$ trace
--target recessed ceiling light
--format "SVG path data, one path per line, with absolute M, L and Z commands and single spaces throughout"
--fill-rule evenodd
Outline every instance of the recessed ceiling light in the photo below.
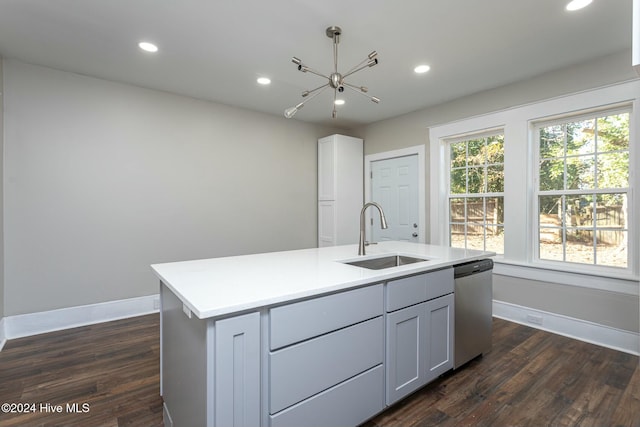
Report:
M 414 68 L 414 72 L 418 74 L 422 74 L 427 72 L 430 70 L 430 66 L 426 65 L 420 65 Z
M 579 10 L 587 6 L 592 3 L 593 0 L 571 0 L 566 6 L 566 10 L 569 11 L 574 11 Z
M 336 99 L 334 102 L 335 105 L 343 105 L 345 104 L 345 100 L 341 99 Z
M 271 81 L 269 78 L 265 77 L 260 77 L 257 79 L 257 83 L 263 85 L 268 85 L 272 82 Z
M 138 43 L 139 48 L 147 52 L 149 52 L 154 53 L 158 51 L 158 47 L 154 44 L 149 42 L 142 42 Z

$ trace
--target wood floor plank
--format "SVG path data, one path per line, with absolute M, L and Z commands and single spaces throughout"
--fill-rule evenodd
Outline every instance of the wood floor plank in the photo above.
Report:
M 362 427 L 493 426 L 581 426 L 640 427 L 640 371 L 638 357 L 494 318 L 492 351 L 455 371 L 450 371 L 366 423 Z M 31 402 L 59 405 L 89 403 L 89 413 L 66 413 L 56 414 L 39 411 L 21 414 L 0 414 L 0 427 L 28 426 L 41 427 L 77 426 L 90 427 L 162 427 L 162 400 L 159 394 L 159 315 L 149 315 L 9 341 L 0 353 L 0 402 L 26 403 Z
M 9 341 L 0 354 L 0 401 L 4 402 L 60 405 L 64 408 L 61 413 L 51 413 L 38 407 L 36 411 L 22 414 L 0 414 L 0 427 L 23 426 L 96 426 L 100 427 L 119 426 L 162 426 L 162 400 L 159 394 L 159 316 L 156 314 L 13 340 Z M 88 412 L 83 412 L 83 404 L 87 404 Z M 69 410 L 80 409 L 77 413 Z

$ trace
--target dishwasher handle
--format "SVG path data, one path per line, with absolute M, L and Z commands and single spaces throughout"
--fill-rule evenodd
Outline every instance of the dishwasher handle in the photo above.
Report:
M 492 270 L 493 266 L 493 261 L 490 259 L 482 259 L 454 266 L 454 278 L 458 278 L 467 276 L 475 274 L 486 271 Z

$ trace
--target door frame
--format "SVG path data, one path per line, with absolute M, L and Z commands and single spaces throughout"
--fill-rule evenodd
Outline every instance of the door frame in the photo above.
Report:
M 371 200 L 371 162 L 385 160 L 413 155 L 417 155 L 418 161 L 418 216 L 420 225 L 418 233 L 418 243 L 425 243 L 427 227 L 426 220 L 426 161 L 425 154 L 426 150 L 424 145 L 414 146 L 390 151 L 365 155 L 364 160 L 364 187 L 365 203 Z M 366 220 L 367 235 L 371 237 L 371 221 Z M 371 213 L 367 212 L 367 218 L 370 218 Z

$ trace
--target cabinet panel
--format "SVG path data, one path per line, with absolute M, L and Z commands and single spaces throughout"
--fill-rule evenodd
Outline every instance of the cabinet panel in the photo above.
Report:
M 384 324 L 381 316 L 371 320 L 279 350 L 270 354 L 270 413 L 273 414 L 362 372 L 382 362 L 384 351 Z
M 335 149 L 334 136 L 323 138 L 318 141 L 318 200 L 335 200 L 335 186 L 336 180 L 335 165 Z
M 454 333 L 453 329 L 454 321 L 454 295 L 450 294 L 427 302 L 425 306 L 428 326 L 427 330 L 428 334 L 427 339 L 429 349 L 427 354 L 428 358 L 426 365 L 425 378 L 425 383 L 430 381 L 436 378 L 453 367 L 453 345 Z
M 395 312 L 387 314 L 387 337 L 386 360 L 387 384 L 386 403 L 391 404 L 415 390 L 423 384 L 421 374 L 424 370 L 424 338 L 422 337 L 425 333 L 425 307 L 424 302 Z
M 335 217 L 336 219 L 336 210 L 334 201 L 319 201 L 318 206 L 318 243 L 319 247 L 336 246 L 336 234 L 337 236 Z
M 381 315 L 383 311 L 383 285 L 379 284 L 344 292 L 278 307 L 270 310 L 270 349 L 274 350 L 310 338 Z
M 355 426 L 360 424 L 367 419 L 384 409 L 384 370 L 381 364 L 367 371 L 336 386 L 314 396 L 275 415 L 271 416 L 271 427 L 334 427 Z
M 454 283 L 453 268 L 448 268 L 442 270 L 411 276 L 388 282 L 387 287 L 387 311 L 393 311 L 448 294 L 454 292 Z
M 260 365 L 261 361 L 260 350 L 260 313 L 250 313 L 250 314 L 222 320 L 215 322 L 215 390 L 214 394 L 215 406 L 215 426 L 249 427 L 260 425 Z

